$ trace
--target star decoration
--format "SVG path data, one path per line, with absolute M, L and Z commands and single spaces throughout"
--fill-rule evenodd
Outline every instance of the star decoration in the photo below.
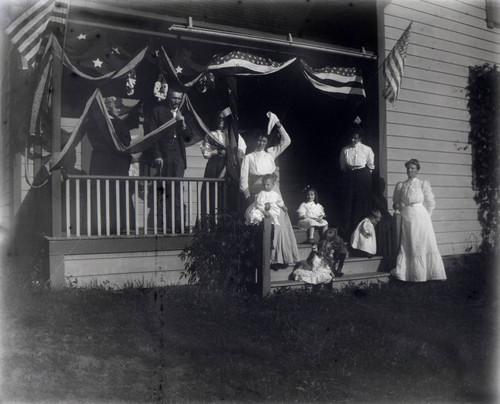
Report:
M 86 39 L 87 35 L 85 34 L 81 34 L 76 38 L 79 40 L 81 40 Z
M 112 53 L 120 54 L 119 48 L 117 47 L 112 47 Z
M 177 74 L 178 73 L 182 73 L 183 69 L 182 67 L 178 66 L 175 68 Z
M 103 63 L 103 61 L 102 61 L 98 58 L 95 60 L 93 60 L 94 66 L 94 67 L 98 67 L 101 68 Z

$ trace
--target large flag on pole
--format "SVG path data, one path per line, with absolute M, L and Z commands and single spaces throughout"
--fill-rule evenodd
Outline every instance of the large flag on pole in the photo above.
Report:
M 50 33 L 55 32 L 59 29 L 63 31 L 67 21 L 68 9 L 68 0 L 40 0 L 28 9 L 16 19 L 7 27 L 6 32 L 11 41 L 20 53 L 23 61 L 23 67 L 34 66 L 36 62 L 36 57 L 40 50 L 43 49 Z
M 410 23 L 385 60 L 384 65 L 384 71 L 387 86 L 383 93 L 384 97 L 391 102 L 394 103 L 397 98 L 401 85 L 403 77 L 403 70 L 405 65 L 405 61 L 410 35 L 410 31 L 412 23 Z

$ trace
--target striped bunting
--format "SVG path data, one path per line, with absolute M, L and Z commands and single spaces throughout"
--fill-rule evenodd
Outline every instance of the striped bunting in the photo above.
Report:
M 317 89 L 324 93 L 335 97 L 344 98 L 350 96 L 358 96 L 367 98 L 363 87 L 363 79 L 360 71 L 356 68 L 334 67 L 326 67 L 318 69 L 315 69 L 309 66 L 305 61 L 301 60 L 304 75 L 309 82 Z
M 386 87 L 383 92 L 383 96 L 392 103 L 394 103 L 398 96 L 403 77 L 403 72 L 408 45 L 410 37 L 410 31 L 412 24 L 411 22 L 387 57 L 384 63 L 384 72 L 386 79 Z
M 207 67 L 208 70 L 228 70 L 231 74 L 243 76 L 259 74 L 262 75 L 273 73 L 282 69 L 294 62 L 297 58 L 293 58 L 283 63 L 276 62 L 270 59 L 240 51 L 233 51 L 226 55 L 216 57 L 211 61 Z
M 11 41 L 21 54 L 24 64 L 29 65 L 34 65 L 38 52 L 42 47 L 43 41 L 47 39 L 49 32 L 58 27 L 64 28 L 67 20 L 68 10 L 68 4 L 67 0 L 40 0 L 16 19 L 7 27 L 6 32 Z

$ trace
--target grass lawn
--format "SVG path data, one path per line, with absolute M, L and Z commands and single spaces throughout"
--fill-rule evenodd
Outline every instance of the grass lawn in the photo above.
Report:
M 2 322 L 2 402 L 87 402 L 262 402 L 373 402 L 416 403 L 495 402 L 495 313 L 496 297 L 486 269 L 471 259 L 448 268 L 449 279 L 445 282 L 410 284 L 393 281 L 385 285 L 361 289 L 351 286 L 338 293 L 326 290 L 317 292 L 291 291 L 277 293 L 267 298 L 225 296 L 186 286 L 115 291 L 99 289 L 49 291 L 6 279 L 4 283 Z

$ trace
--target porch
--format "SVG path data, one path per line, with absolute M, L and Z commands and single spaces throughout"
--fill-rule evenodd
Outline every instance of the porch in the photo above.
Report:
M 180 252 L 191 243 L 194 229 L 208 213 L 216 219 L 219 214 L 227 211 L 228 201 L 227 183 L 222 179 L 158 177 L 119 177 L 63 174 L 61 214 L 63 230 L 61 236 L 47 237 L 47 258 L 50 271 L 50 283 L 52 287 L 79 287 L 102 286 L 115 288 L 134 287 L 153 287 L 187 283 L 181 275 L 184 270 L 184 264 L 179 257 Z M 381 255 L 372 258 L 348 257 L 344 266 L 345 277 L 334 279 L 333 287 L 338 288 L 349 283 L 367 284 L 387 281 L 392 252 L 393 234 L 391 225 L 381 227 L 379 239 Z M 293 266 L 274 271 L 270 266 L 271 224 L 269 220 L 265 220 L 262 237 L 262 263 L 255 271 L 255 280 L 260 294 L 266 295 L 276 288 L 290 288 L 305 287 L 304 283 L 288 280 Z M 305 259 L 310 251 L 310 245 L 300 243 L 305 237 L 305 232 L 295 229 L 301 259 Z M 169 203 L 177 199 L 179 203 Z

